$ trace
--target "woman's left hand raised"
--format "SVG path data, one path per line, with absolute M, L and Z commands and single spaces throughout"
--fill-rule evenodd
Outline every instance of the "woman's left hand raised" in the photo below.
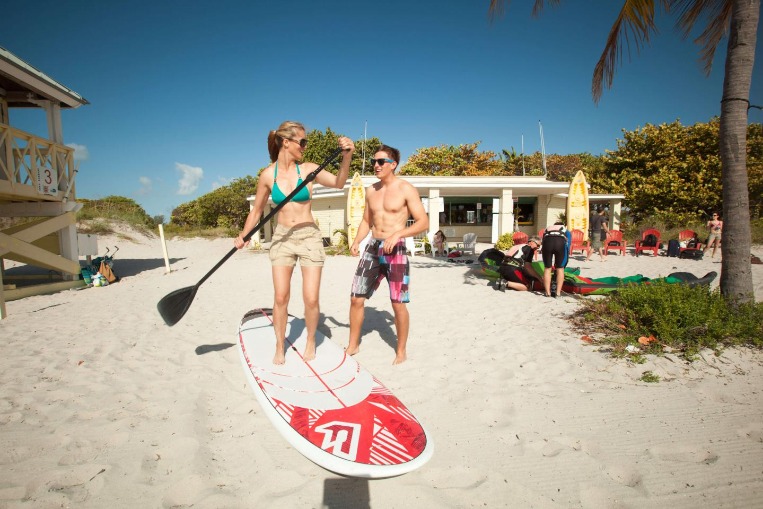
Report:
M 338 142 L 343 151 L 343 155 L 350 155 L 354 152 L 355 148 L 354 142 L 350 138 L 346 137 L 339 137 Z

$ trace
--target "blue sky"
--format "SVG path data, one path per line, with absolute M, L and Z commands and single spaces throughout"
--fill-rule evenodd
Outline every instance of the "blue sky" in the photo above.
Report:
M 31 0 L 3 12 L 0 28 L 0 45 L 86 98 L 91 104 L 63 112 L 64 141 L 78 147 L 77 197 L 98 198 L 113 194 L 134 198 L 150 214 L 169 217 L 172 209 L 238 177 L 255 174 L 269 162 L 266 147 L 267 133 L 285 119 L 302 121 L 310 129 L 330 129 L 360 141 L 367 121 L 367 134 L 400 149 L 404 160 L 419 148 L 481 141 L 480 150 L 517 149 L 530 153 L 540 150 L 539 120 L 543 126 L 546 153 L 603 153 L 614 148 L 623 131 L 679 119 L 684 125 L 707 121 L 720 112 L 726 40 L 719 46 L 711 76 L 705 77 L 698 61 L 698 47 L 675 32 L 673 17 L 662 18 L 658 35 L 639 53 L 633 49 L 616 73 L 614 85 L 596 106 L 590 94 L 592 73 L 621 2 L 611 0 L 567 1 L 533 19 L 528 2 L 514 0 L 503 17 L 490 24 L 487 15 L 488 1 L 389 0 L 384 2 L 291 0 L 285 2 L 239 1 L 49 1 Z M 44 113 L 11 109 L 11 122 L 14 127 L 46 135 Z M 759 37 L 750 101 L 761 104 L 763 53 Z M 763 122 L 760 110 L 750 110 L 750 121 Z

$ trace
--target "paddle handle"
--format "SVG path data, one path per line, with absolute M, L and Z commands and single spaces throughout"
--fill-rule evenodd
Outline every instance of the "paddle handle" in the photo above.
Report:
M 242 238 L 244 242 L 249 241 L 253 235 L 257 232 L 282 208 L 289 202 L 306 186 L 317 177 L 317 174 L 321 171 L 339 156 L 343 149 L 338 147 L 324 162 L 306 176 L 302 183 L 295 187 L 293 191 L 286 196 L 285 199 L 278 204 L 264 217 Z M 195 285 L 198 287 L 232 256 L 239 250 L 235 246 Z

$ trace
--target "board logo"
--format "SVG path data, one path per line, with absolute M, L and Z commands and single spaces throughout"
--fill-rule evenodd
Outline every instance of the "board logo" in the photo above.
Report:
M 333 455 L 355 461 L 357 454 L 361 426 L 357 423 L 349 423 L 337 421 L 333 421 L 316 427 L 315 431 L 324 435 L 321 449 L 326 450 L 331 450 Z

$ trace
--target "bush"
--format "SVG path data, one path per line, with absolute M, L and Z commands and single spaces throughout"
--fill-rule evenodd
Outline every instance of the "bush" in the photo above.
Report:
M 634 285 L 622 289 L 605 299 L 584 301 L 582 310 L 572 319 L 578 328 L 593 329 L 604 336 L 596 342 L 612 345 L 612 353 L 624 355 L 626 346 L 633 345 L 647 353 L 660 354 L 666 350 L 677 351 L 690 360 L 702 349 L 707 348 L 718 351 L 724 347 L 737 346 L 763 347 L 763 303 L 750 303 L 734 309 L 717 290 L 710 293 L 705 287 L 691 287 L 681 284 L 661 283 Z M 646 342 L 639 342 L 639 338 L 647 338 Z
M 495 245 L 496 249 L 503 251 L 510 249 L 514 245 L 513 237 L 513 233 L 506 233 L 501 235 Z

